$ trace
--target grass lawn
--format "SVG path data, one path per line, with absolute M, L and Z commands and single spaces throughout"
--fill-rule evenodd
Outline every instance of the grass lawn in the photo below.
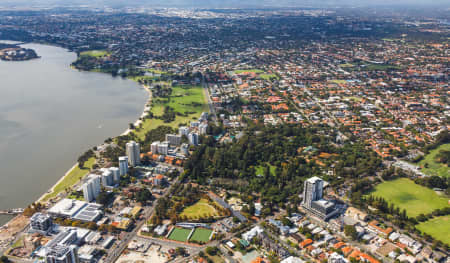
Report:
M 156 74 L 162 74 L 160 75 L 164 74 L 168 74 L 169 73 L 164 71 L 153 69 L 145 69 L 145 71 L 150 72 Z
M 392 203 L 400 208 L 401 210 L 406 209 L 408 216 L 413 217 L 417 216 L 422 213 L 427 214 L 437 209 L 448 207 L 448 198 L 442 197 L 436 194 L 433 190 L 416 184 L 412 180 L 405 178 L 400 178 L 398 179 L 384 182 L 376 186 L 372 195 L 376 196 L 380 196 L 386 199 L 390 203 Z
M 145 134 L 149 131 L 157 128 L 158 127 L 163 125 L 172 127 L 173 128 L 178 128 L 180 123 L 181 124 L 188 124 L 190 120 L 191 120 L 195 117 L 199 118 L 200 114 L 192 114 L 187 117 L 183 117 L 179 116 L 176 117 L 175 121 L 169 123 L 165 123 L 163 120 L 159 119 L 145 119 L 143 123 L 140 127 L 139 130 L 135 130 L 134 132 L 142 141 L 145 137 Z
M 208 258 L 212 260 L 213 263 L 225 263 L 225 260 L 219 256 L 218 255 L 212 256 L 208 255 Z
M 212 230 L 203 228 L 196 228 L 190 239 L 191 240 L 205 243 L 209 241 L 212 233 Z
M 77 166 L 60 182 L 54 187 L 53 191 L 45 196 L 42 201 L 47 201 L 52 198 L 56 196 L 60 193 L 71 187 L 75 184 L 80 181 L 80 179 L 87 175 L 90 171 L 90 170 L 95 163 L 95 159 L 96 158 L 92 157 L 84 164 L 84 169 L 81 169 Z
M 335 79 L 337 80 L 329 80 L 328 82 L 336 84 L 345 84 L 348 82 L 345 80 L 339 80 Z
M 275 79 L 279 79 L 279 77 L 275 74 L 261 74 L 260 73 L 259 78 L 266 80 Z
M 256 73 L 264 73 L 264 71 L 259 69 L 247 69 L 243 70 L 235 70 L 234 73 L 236 74 L 240 74 L 249 72 Z
M 192 230 L 191 229 L 187 229 L 183 228 L 175 227 L 172 231 L 168 238 L 171 240 L 179 241 L 184 242 L 186 242 L 189 235 Z
M 416 226 L 417 229 L 421 231 L 430 235 L 436 239 L 441 241 L 448 245 L 450 245 L 450 215 L 445 216 L 437 217 L 436 217 L 424 222 L 422 222 Z
M 339 66 L 343 68 L 355 67 L 353 66 L 355 65 L 348 63 L 344 64 L 340 64 Z
M 180 215 L 181 216 L 185 216 L 188 218 L 192 218 L 205 217 L 210 215 L 214 216 L 218 216 L 219 215 L 216 209 L 208 203 L 208 200 L 204 199 L 200 199 L 198 202 L 193 205 L 190 206 L 185 208 Z
M 213 256 L 209 255 L 206 256 L 214 263 L 225 263 L 225 260 L 221 257 L 218 255 Z
M 24 247 L 24 237 L 22 237 L 16 241 L 11 247 L 11 249 L 19 248 L 20 247 Z
M 108 52 L 104 50 L 92 50 L 90 51 L 85 51 L 80 53 L 81 56 L 89 56 L 98 58 L 103 57 L 109 55 L 109 52 Z
M 256 175 L 260 175 L 258 174 L 264 175 L 264 166 L 260 165 L 255 167 Z M 274 176 L 276 176 L 275 169 L 276 171 L 276 166 L 273 166 L 269 164 L 266 165 L 269 165 L 270 169 L 270 173 Z
M 450 168 L 447 166 L 441 163 L 439 163 L 435 161 L 436 157 L 437 154 L 442 150 L 450 151 L 450 144 L 444 144 L 442 145 L 441 145 L 437 148 L 433 150 L 428 154 L 419 162 L 419 166 L 422 167 L 422 172 L 423 172 L 428 175 L 436 175 L 444 177 L 449 177 L 450 175 Z M 424 168 L 426 162 L 427 164 L 428 162 L 428 168 Z
M 156 128 L 162 125 L 166 125 L 174 128 L 178 128 L 180 124 L 187 124 L 192 120 L 199 117 L 202 112 L 209 112 L 209 109 L 203 88 L 199 86 L 187 86 L 185 87 L 177 86 L 172 88 L 172 93 L 169 100 L 164 98 L 159 98 L 158 103 L 156 98 L 154 98 L 154 102 L 151 111 L 156 116 L 161 116 L 165 106 L 171 106 L 176 112 L 187 113 L 187 116 L 177 116 L 173 122 L 167 123 L 160 119 L 145 119 L 143 123 L 138 130 L 134 131 L 140 139 L 144 139 L 146 133 L 151 130 Z
M 353 96 L 352 97 L 348 97 L 345 99 L 349 99 L 349 100 L 358 102 L 362 101 L 362 98 Z
M 177 86 L 172 88 L 172 93 L 170 97 L 170 101 L 164 100 L 166 99 L 161 99 L 162 102 L 158 103 L 154 103 L 155 106 L 162 103 L 162 106 L 169 106 L 173 108 L 177 112 L 184 113 L 188 112 L 200 113 L 204 111 L 208 111 L 208 109 L 205 98 L 203 88 L 199 86 L 195 86 L 181 87 Z
M 400 66 L 385 64 L 366 64 L 365 70 L 366 69 L 370 71 L 381 71 L 394 70 L 398 70 L 402 68 Z

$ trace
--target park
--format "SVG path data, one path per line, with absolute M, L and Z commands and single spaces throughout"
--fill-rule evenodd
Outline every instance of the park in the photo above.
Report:
M 211 205 L 207 199 L 202 198 L 196 203 L 192 205 L 185 208 L 180 215 L 181 218 L 185 218 L 189 220 L 194 219 L 196 219 L 208 217 L 214 217 L 219 216 L 219 212 Z
M 412 180 L 405 178 L 401 178 L 384 182 L 376 186 L 374 191 L 370 194 L 384 198 L 388 203 L 392 203 L 402 210 L 405 209 L 408 216 L 415 217 L 421 214 L 428 214 L 437 209 L 448 207 L 448 198 L 439 195 L 433 190 L 420 185 L 415 184 Z
M 146 118 L 138 129 L 135 130 L 136 134 L 139 138 L 144 139 L 147 132 L 158 127 L 158 126 L 165 125 L 169 126 L 173 128 L 177 128 L 181 125 L 187 125 L 190 121 L 199 117 L 202 112 L 208 112 L 209 110 L 205 95 L 202 87 L 198 86 L 176 86 L 172 88 L 172 94 L 167 98 L 153 98 L 151 112 L 154 118 Z M 176 114 L 175 118 L 173 121 L 166 123 L 161 117 L 163 114 L 165 107 L 170 107 Z

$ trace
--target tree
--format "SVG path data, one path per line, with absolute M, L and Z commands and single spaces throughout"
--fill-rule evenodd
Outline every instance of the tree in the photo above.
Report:
M 109 201 L 110 197 L 111 197 L 110 194 L 104 191 L 103 191 L 101 192 L 100 192 L 96 199 L 97 203 L 101 204 L 105 206 Z
M 151 200 L 152 199 L 152 195 L 150 191 L 146 188 L 144 188 L 136 193 L 135 196 L 136 201 L 140 202 L 141 203 L 146 203 L 146 202 Z
M 207 247 L 205 251 L 206 251 L 206 253 L 212 256 L 213 256 L 217 255 L 219 251 L 217 247 Z
M 358 235 L 358 234 L 355 227 L 351 225 L 346 225 L 344 228 L 344 232 L 346 236 L 350 237 L 352 240 L 356 240 Z
M 178 255 L 182 255 L 182 256 L 186 255 L 186 249 L 182 247 L 177 247 L 175 250 L 176 254 Z

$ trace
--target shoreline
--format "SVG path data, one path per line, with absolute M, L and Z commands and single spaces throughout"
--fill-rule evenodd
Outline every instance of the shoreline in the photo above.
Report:
M 144 105 L 144 109 L 140 116 L 138 118 L 134 123 L 135 127 L 137 127 L 142 121 L 141 119 L 146 116 L 147 112 L 150 108 L 151 107 L 147 105 L 151 102 L 152 98 L 152 94 L 151 91 L 149 87 L 144 85 L 141 85 L 142 88 L 147 91 L 148 95 L 148 98 L 146 104 Z M 42 201 L 40 200 L 43 200 L 45 196 L 52 193 L 57 185 L 65 179 L 70 173 L 74 169 L 78 166 L 78 162 L 77 162 L 52 186 L 48 191 L 41 195 L 37 201 L 34 202 L 38 203 Z M 132 130 L 128 128 L 123 132 L 123 133 L 118 136 L 120 136 L 129 134 Z M 11 221 L 15 219 L 13 218 L 7 223 L 5 225 L 9 223 Z M 47 201 L 43 203 L 48 203 L 48 201 Z

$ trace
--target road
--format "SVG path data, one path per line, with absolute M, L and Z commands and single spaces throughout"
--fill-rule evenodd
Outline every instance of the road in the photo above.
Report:
M 152 214 L 157 201 L 153 202 L 152 206 L 144 210 L 143 217 L 144 219 L 137 222 L 135 228 L 122 239 L 119 243 L 114 245 L 110 250 L 110 251 L 107 256 L 103 261 L 103 262 L 108 263 L 114 263 L 120 256 L 123 251 L 128 245 L 131 240 L 136 237 L 139 230 L 143 227 L 146 222 L 147 218 L 149 218 Z M 162 197 L 166 197 L 171 191 L 170 191 L 173 186 L 174 185 L 178 182 L 178 178 L 177 178 L 169 189 L 166 190 Z
M 247 222 L 247 218 L 242 215 L 239 211 L 235 211 L 235 210 L 231 208 L 231 206 L 222 199 L 221 198 L 214 195 L 210 193 L 208 193 L 209 197 L 211 198 L 222 206 L 226 208 L 231 210 L 232 214 L 238 218 L 241 222 Z
M 209 108 L 211 116 L 212 116 L 212 120 L 213 120 L 216 126 L 218 126 L 218 120 L 217 115 L 215 109 L 211 100 L 211 97 L 209 93 L 209 86 L 204 77 L 203 75 L 203 77 L 202 83 L 204 90 L 206 98 L 207 96 L 208 104 Z
M 139 221 L 136 223 L 136 227 L 129 233 L 125 236 L 125 238 L 120 241 L 119 244 L 115 244 L 110 250 L 111 250 L 103 261 L 103 262 L 108 263 L 112 263 L 116 261 L 120 256 L 123 251 L 128 245 L 129 242 L 136 236 L 138 232 L 146 222 L 146 218 L 150 217 L 150 216 L 153 211 L 153 206 L 144 211 L 144 219 Z

